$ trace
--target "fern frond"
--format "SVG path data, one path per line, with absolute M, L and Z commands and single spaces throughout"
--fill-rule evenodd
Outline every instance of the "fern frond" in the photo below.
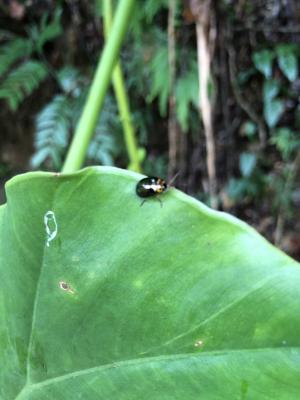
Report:
M 8 70 L 11 65 L 16 61 L 21 58 L 28 57 L 33 50 L 33 45 L 31 41 L 27 39 L 19 38 L 11 40 L 5 44 L 0 47 L 0 77 L 2 77 Z
M 62 32 L 61 20 L 62 10 L 59 6 L 54 13 L 53 20 L 49 21 L 49 14 L 44 14 L 42 18 L 39 26 L 33 26 L 30 31 L 30 35 L 35 44 L 36 50 L 41 52 L 43 47 L 45 43 L 54 39 L 59 36 Z
M 137 40 L 142 37 L 145 29 L 145 24 L 149 25 L 153 24 L 153 19 L 163 8 L 168 9 L 168 0 L 155 0 L 157 1 L 149 0 L 143 0 L 143 7 L 136 7 L 132 16 L 131 27 L 131 31 Z
M 78 97 L 82 92 L 81 84 L 83 83 L 83 79 L 81 75 L 80 76 L 80 71 L 73 66 L 68 65 L 60 69 L 60 70 L 57 75 L 58 80 L 62 89 L 64 93 L 73 95 L 74 97 Z
M 167 46 L 163 46 L 158 47 L 152 58 L 149 63 L 149 70 L 151 78 L 151 90 L 150 94 L 146 100 L 152 102 L 157 96 L 159 101 L 159 109 L 162 116 L 166 116 L 168 98 L 169 92 L 169 77 L 168 54 L 168 50 Z
M 110 93 L 106 97 L 102 111 L 96 127 L 96 131 L 93 139 L 90 144 L 87 155 L 88 162 L 92 163 L 96 163 L 104 165 L 115 165 L 115 158 L 119 156 L 124 148 L 124 143 L 122 143 L 123 138 L 120 121 L 119 122 L 117 105 L 114 97 Z
M 36 151 L 31 160 L 31 164 L 33 168 L 38 168 L 48 160 L 50 168 L 60 169 L 62 162 L 62 157 L 68 144 L 69 138 L 73 125 L 73 99 L 64 95 L 58 95 L 53 98 L 51 102 L 46 105 L 36 117 L 36 130 L 34 143 Z
M 45 67 L 42 63 L 35 61 L 26 61 L 17 68 L 12 71 L 5 80 L 1 83 L 0 88 L 0 97 L 8 101 L 10 108 L 14 111 L 16 110 L 25 97 L 30 95 L 39 85 L 46 77 L 48 73 L 47 69 Z
M 180 76 L 176 82 L 176 108 L 177 118 L 180 124 L 183 131 L 186 132 L 189 127 L 189 119 L 191 107 L 192 106 L 197 109 L 199 100 L 198 99 L 198 67 L 194 57 L 193 61 L 189 61 L 189 70 Z

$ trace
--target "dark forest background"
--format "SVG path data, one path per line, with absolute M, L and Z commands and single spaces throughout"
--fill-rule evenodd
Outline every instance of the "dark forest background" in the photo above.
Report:
M 299 102 L 300 84 L 299 65 L 300 47 L 300 2 L 296 0 L 191 0 L 187 1 L 163 0 L 138 0 L 120 57 L 130 104 L 131 116 L 136 133 L 143 173 L 170 178 L 179 170 L 176 187 L 216 208 L 231 213 L 248 222 L 275 244 L 294 257 L 300 259 L 300 154 L 300 107 Z M 0 160 L 1 202 L 6 201 L 3 189 L 5 181 L 16 174 L 31 170 L 60 170 L 86 97 L 104 42 L 101 1 L 6 0 L 0 2 Z M 108 93 L 85 164 L 113 165 L 128 168 L 128 157 L 114 93 L 112 89 Z M 199 101 L 199 81 L 205 72 L 205 64 L 209 69 L 207 90 L 202 91 L 201 108 Z

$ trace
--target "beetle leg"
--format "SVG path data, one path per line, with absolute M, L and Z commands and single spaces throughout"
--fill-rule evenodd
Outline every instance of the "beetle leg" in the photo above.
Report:
M 160 203 L 160 207 L 162 208 L 163 207 L 163 203 L 159 197 L 156 197 L 156 198 Z
M 146 199 L 145 199 L 141 202 L 140 207 L 144 206 L 142 205 L 148 200 Z

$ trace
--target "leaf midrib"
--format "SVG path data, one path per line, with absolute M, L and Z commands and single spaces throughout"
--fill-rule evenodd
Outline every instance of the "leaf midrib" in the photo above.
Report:
M 41 258 L 41 265 L 39 275 L 37 281 L 33 306 L 31 326 L 28 344 L 27 354 L 26 361 L 26 379 L 25 384 L 23 388 L 20 393 L 24 390 L 24 388 L 30 385 L 30 356 L 32 351 L 33 341 L 33 333 L 36 320 L 37 308 L 39 296 L 40 288 L 41 281 L 45 263 L 45 259 L 46 241 L 44 240 L 42 253 Z M 53 210 L 57 190 L 55 187 L 52 198 L 49 205 L 49 210 Z M 43 220 L 43 216 L 41 216 L 41 225 L 44 230 Z
M 106 370 L 113 369 L 122 368 L 156 362 L 167 361 L 172 361 L 190 359 L 198 359 L 202 357 L 228 356 L 232 354 L 247 353 L 259 353 L 283 351 L 287 352 L 300 351 L 300 346 L 279 346 L 277 347 L 273 347 L 241 349 L 231 349 L 213 350 L 203 351 L 197 354 L 193 353 L 177 354 L 172 354 L 160 356 L 153 356 L 145 358 L 140 358 L 116 362 L 97 366 L 76 371 L 52 378 L 36 383 L 30 384 L 26 384 L 16 397 L 15 400 L 21 399 L 23 394 L 33 390 L 48 386 L 53 384 L 62 382 L 72 378 Z

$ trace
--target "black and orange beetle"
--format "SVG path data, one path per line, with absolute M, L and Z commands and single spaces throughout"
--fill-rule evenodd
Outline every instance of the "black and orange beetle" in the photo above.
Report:
M 144 199 L 141 204 L 141 207 L 147 199 L 147 198 L 156 196 L 164 192 L 169 188 L 171 183 L 174 181 L 178 174 L 176 174 L 172 179 L 168 185 L 167 182 L 161 178 L 157 177 L 152 177 L 154 176 L 144 178 L 139 181 L 136 186 L 136 194 L 140 197 L 144 198 Z M 162 207 L 162 203 L 161 200 L 157 197 L 156 197 L 159 201 Z

